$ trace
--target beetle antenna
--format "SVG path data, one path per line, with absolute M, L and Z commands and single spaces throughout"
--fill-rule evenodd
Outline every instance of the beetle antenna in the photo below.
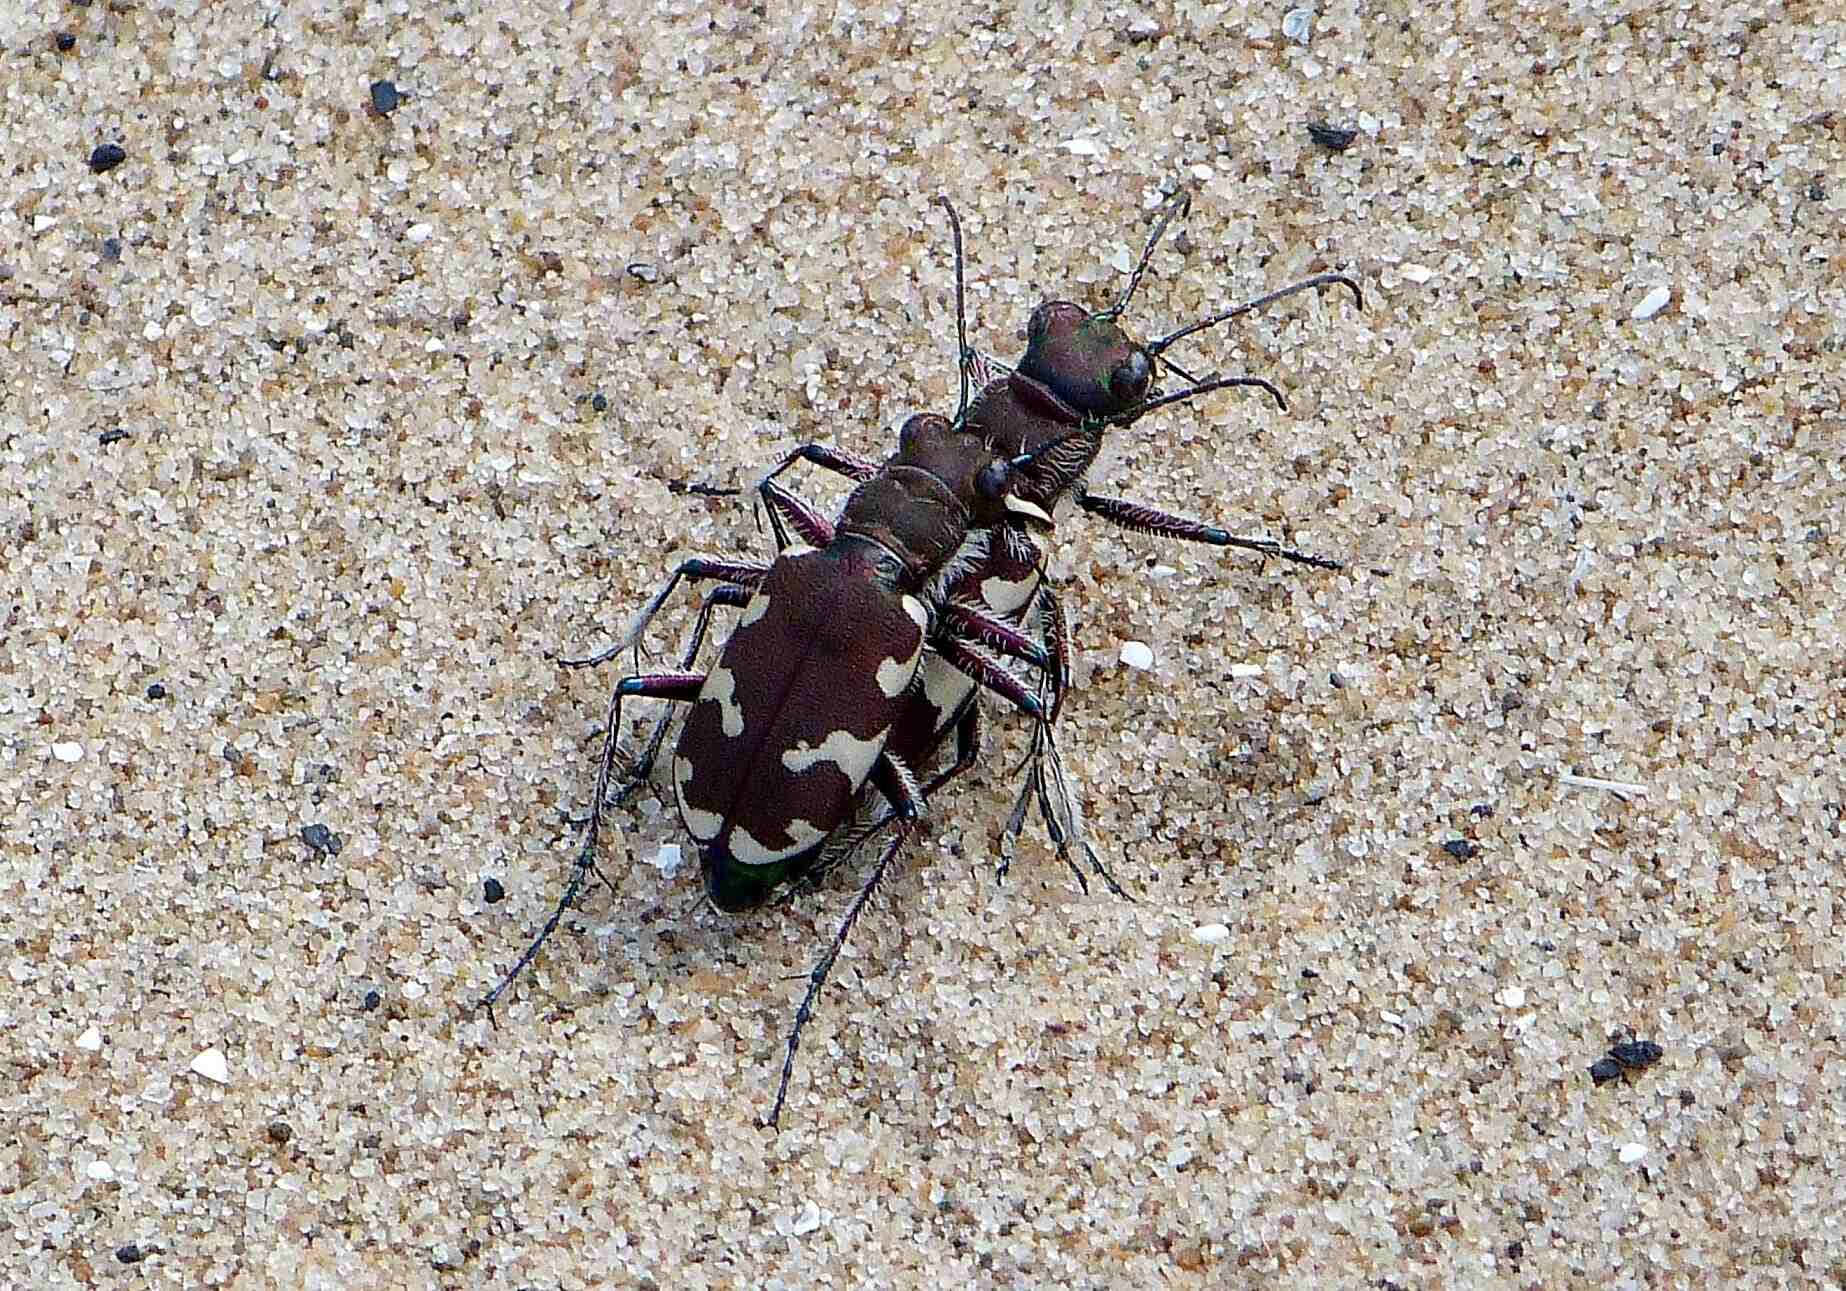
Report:
M 939 195 L 933 200 L 946 211 L 951 228 L 954 258 L 957 340 L 957 365 L 960 378 L 960 395 L 954 423 L 959 426 L 965 417 L 969 403 L 970 387 L 969 372 L 971 353 L 966 334 L 965 297 L 965 265 L 961 224 L 953 204 L 946 195 Z
M 1286 411 L 1288 405 L 1279 390 L 1266 379 L 1255 377 L 1214 377 L 1177 391 L 1147 400 L 1123 412 L 1103 420 L 1109 424 L 1127 426 L 1149 412 L 1166 405 L 1182 402 L 1216 390 L 1238 387 L 1253 387 L 1262 389 L 1272 396 L 1280 409 Z
M 1188 211 L 1191 199 L 1189 190 L 1181 187 L 1164 204 L 1126 287 L 1117 302 L 1097 315 L 1098 318 L 1116 318 L 1123 312 L 1144 276 L 1154 250 L 1172 222 Z
M 1354 279 L 1343 273 L 1329 272 L 1298 281 L 1183 327 L 1166 336 L 1148 343 L 1144 347 L 1151 356 L 1159 357 L 1166 348 L 1183 338 L 1303 291 L 1336 284 L 1345 286 L 1353 292 L 1358 306 L 1363 311 L 1364 301 L 1360 286 Z

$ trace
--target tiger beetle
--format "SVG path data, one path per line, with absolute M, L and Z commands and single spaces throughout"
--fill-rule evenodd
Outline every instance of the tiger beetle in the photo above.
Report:
M 1049 526 L 1050 515 L 1015 495 L 1016 485 L 1041 457 L 1060 450 L 1061 439 L 1011 458 L 995 457 L 984 441 L 937 415 L 917 414 L 904 423 L 898 453 L 853 490 L 837 525 L 816 525 L 813 545 L 789 546 L 771 564 L 696 558 L 680 564 L 622 643 L 588 658 L 560 661 L 573 668 L 601 663 L 628 649 L 679 581 L 711 581 L 680 671 L 633 675 L 620 680 L 610 698 L 594 798 L 571 880 L 559 904 L 512 969 L 480 1003 L 489 1008 L 533 959 L 576 899 L 591 869 L 603 810 L 623 804 L 648 781 L 666 729 L 663 721 L 620 785 L 611 793 L 624 699 L 658 698 L 692 705 L 671 760 L 671 777 L 682 823 L 697 845 L 707 899 L 730 913 L 758 907 L 783 884 L 812 870 L 831 838 L 852 819 L 861 790 L 869 783 L 890 803 L 897 826 L 812 973 L 788 1039 L 777 1095 L 766 1124 L 776 1125 L 786 1096 L 802 1029 L 854 923 L 920 818 L 924 794 L 910 765 L 885 746 L 921 664 L 925 643 L 1040 723 L 1043 702 L 988 651 L 1043 669 L 1051 662 L 1043 647 L 976 607 L 942 602 L 940 577 L 971 529 L 992 529 L 1016 517 Z M 691 670 L 713 611 L 721 605 L 743 610 L 716 663 L 704 675 Z
M 1250 386 L 1266 391 L 1284 410 L 1287 404 L 1274 386 L 1258 377 L 1192 377 L 1166 356 L 1174 343 L 1294 294 L 1335 284 L 1349 288 L 1363 309 L 1359 284 L 1343 273 L 1323 273 L 1285 286 L 1144 343 L 1135 342 L 1119 323 L 1168 227 L 1189 208 L 1190 196 L 1183 189 L 1164 204 L 1119 300 L 1095 314 L 1070 301 L 1051 301 L 1037 307 L 1028 325 L 1026 354 L 1012 370 L 979 354 L 966 343 L 964 261 L 960 220 L 946 196 L 936 199 L 948 214 L 954 241 L 958 336 L 962 389 L 958 416 L 999 455 L 1035 455 L 1016 491 L 1049 514 L 1067 497 L 1088 513 L 1152 536 L 1247 550 L 1324 569 L 1341 569 L 1340 562 L 1290 549 L 1266 538 L 1247 538 L 1143 504 L 1090 493 L 1086 477 L 1112 427 L 1129 427 L 1151 411 L 1229 387 Z M 975 536 L 980 550 L 946 589 L 949 603 L 978 608 L 1045 644 L 1053 664 L 1042 676 L 1051 720 L 1059 713 L 1067 680 L 1068 628 L 1061 609 L 1043 580 L 1043 556 L 1026 527 L 1010 519 L 989 534 Z M 924 765 L 954 729 L 957 760 L 931 787 L 966 769 L 978 753 L 976 684 L 946 653 L 926 655 L 920 681 L 887 744 L 914 766 Z M 1073 844 L 1081 848 L 1100 877 L 1119 895 L 1122 891 L 1082 834 L 1076 807 L 1042 725 L 1035 728 L 1029 772 L 1002 837 L 1002 875 L 1009 865 L 1006 842 L 1018 834 L 1033 795 L 1060 852 L 1085 888 L 1083 872 L 1068 855 Z M 798 459 L 855 479 L 869 478 L 877 466 L 822 444 L 795 449 L 759 486 L 781 544 L 788 542 L 784 521 L 806 535 L 818 518 L 773 479 Z M 1156 366 L 1165 367 L 1190 384 L 1167 395 L 1152 390 Z M 980 388 L 970 405 L 970 379 Z

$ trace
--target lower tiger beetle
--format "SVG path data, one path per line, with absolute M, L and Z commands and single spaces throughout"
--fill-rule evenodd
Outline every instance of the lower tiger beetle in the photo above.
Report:
M 1332 285 L 1346 286 L 1363 308 L 1360 286 L 1344 273 L 1322 273 L 1269 292 L 1145 343 L 1133 341 L 1119 323 L 1166 231 L 1190 206 L 1183 189 L 1163 206 L 1119 300 L 1095 314 L 1072 302 L 1053 300 L 1037 307 L 1027 328 L 1027 352 L 1014 369 L 976 353 L 966 342 L 964 257 L 959 217 L 946 197 L 937 199 L 948 214 L 953 235 L 962 390 L 959 417 L 999 455 L 1033 457 L 1016 486 L 1018 495 L 1050 514 L 1067 498 L 1084 511 L 1154 537 L 1231 547 L 1324 569 L 1340 569 L 1340 562 L 1287 548 L 1269 538 L 1248 538 L 1146 505 L 1089 492 L 1087 476 L 1111 427 L 1129 427 L 1151 411 L 1228 387 L 1255 386 L 1287 407 L 1276 387 L 1259 377 L 1192 377 L 1165 355 L 1176 342 L 1298 293 Z M 1010 517 L 978 540 L 978 556 L 964 561 L 945 591 L 950 603 L 976 608 L 1045 644 L 1052 660 L 1041 691 L 1055 720 L 1065 691 L 1068 630 L 1062 611 L 1042 580 L 1043 556 L 1027 526 Z M 953 728 L 957 735 L 957 760 L 934 784 L 967 768 L 979 747 L 975 680 L 946 651 L 926 655 L 921 678 L 888 742 L 917 767 L 925 764 Z M 1061 855 L 1087 888 L 1068 850 L 1075 843 L 1113 891 L 1121 891 L 1081 832 L 1081 820 L 1042 724 L 1035 732 L 1029 772 L 1003 836 L 1002 874 L 1007 867 L 1006 841 L 1017 835 L 1033 794 Z M 817 518 L 772 480 L 798 459 L 862 481 L 879 467 L 825 445 L 809 444 L 794 451 L 759 485 L 781 545 L 788 543 L 784 520 L 806 535 Z M 1164 395 L 1152 388 L 1156 366 L 1164 366 L 1190 384 Z M 970 380 L 979 390 L 969 403 Z
M 561 901 L 511 971 L 480 1003 L 489 1008 L 527 966 L 573 904 L 591 868 L 603 810 L 623 804 L 647 781 L 667 730 L 663 721 L 618 788 L 611 790 L 625 698 L 659 698 L 693 705 L 670 762 L 681 822 L 697 844 L 707 897 L 721 911 L 742 911 L 762 905 L 779 886 L 812 870 L 831 838 L 852 820 L 861 789 L 870 784 L 890 803 L 897 826 L 813 972 L 789 1035 L 778 1090 L 767 1124 L 778 1122 L 802 1031 L 850 930 L 920 817 L 924 794 L 909 763 L 885 746 L 922 664 L 925 642 L 1039 723 L 1045 706 L 991 651 L 1042 670 L 1051 663 L 1042 645 L 975 606 L 946 602 L 940 589 L 971 529 L 991 530 L 1013 517 L 1050 527 L 1050 514 L 1017 496 L 1017 484 L 1038 459 L 1063 447 L 1060 439 L 1021 455 L 997 458 L 982 439 L 937 415 L 919 414 L 905 422 L 898 452 L 854 489 L 837 525 L 813 525 L 814 545 L 790 545 L 771 564 L 698 558 L 681 563 L 618 646 L 567 666 L 601 664 L 631 646 L 682 579 L 716 582 L 705 598 L 682 669 L 690 669 L 716 607 L 743 610 L 712 669 L 633 675 L 620 680 L 610 698 L 595 794 L 573 874 Z

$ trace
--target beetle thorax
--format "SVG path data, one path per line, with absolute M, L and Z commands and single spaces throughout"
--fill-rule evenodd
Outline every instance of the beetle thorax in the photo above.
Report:
M 920 468 L 889 468 L 854 491 L 848 502 L 838 528 L 839 534 L 855 536 L 883 548 L 902 562 L 910 585 L 919 584 L 957 549 L 969 526 L 969 511 L 938 478 Z

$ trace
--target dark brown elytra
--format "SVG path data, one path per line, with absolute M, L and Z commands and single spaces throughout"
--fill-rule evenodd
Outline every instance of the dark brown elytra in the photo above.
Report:
M 1153 410 L 1229 387 L 1255 386 L 1286 406 L 1275 386 L 1255 376 L 1192 378 L 1166 355 L 1181 340 L 1298 293 L 1335 284 L 1349 288 L 1362 309 L 1363 295 L 1356 281 L 1341 273 L 1318 274 L 1211 315 L 1147 343 L 1136 342 L 1120 322 L 1167 228 L 1190 207 L 1183 189 L 1162 207 L 1128 283 L 1113 305 L 1094 313 L 1073 302 L 1054 300 L 1037 307 L 1027 328 L 1027 353 L 1011 371 L 975 353 L 966 341 L 964 255 L 959 217 L 946 197 L 936 199 L 948 214 L 954 241 L 958 330 L 962 391 L 957 417 L 1001 455 L 1037 454 L 1018 486 L 1019 495 L 1051 513 L 1066 497 L 1089 513 L 1151 536 L 1238 548 L 1323 569 L 1339 569 L 1340 563 L 1133 502 L 1090 493 L 1086 477 L 1112 428 L 1129 427 Z M 1061 609 L 1042 579 L 1043 554 L 1025 527 L 1010 521 L 978 539 L 980 551 L 946 590 L 949 603 L 977 607 L 1044 643 L 1053 660 L 1044 688 L 1054 720 L 1065 689 L 1068 630 Z M 947 655 L 927 655 L 919 685 L 888 743 L 914 766 L 927 765 L 953 730 L 957 759 L 931 782 L 932 790 L 971 766 L 979 749 L 979 712 L 973 679 L 960 675 Z M 1017 835 L 1034 797 L 1059 853 L 1085 883 L 1070 849 L 1079 847 L 1112 891 L 1122 892 L 1082 833 L 1077 805 L 1042 725 L 1036 729 L 1029 769 L 1002 837 L 1002 874 L 1008 865 L 1007 844 Z M 821 444 L 795 450 L 760 486 L 782 544 L 789 540 L 782 519 L 804 533 L 813 522 L 813 513 L 773 481 L 784 467 L 802 458 L 857 480 L 877 467 Z M 1165 366 L 1189 384 L 1164 396 L 1152 389 L 1156 369 Z M 980 388 L 970 404 L 970 376 Z
M 1049 526 L 1050 517 L 1012 491 L 1039 454 L 996 459 L 982 440 L 938 415 L 918 414 L 903 427 L 898 453 L 856 488 L 836 525 L 816 524 L 814 546 L 790 547 L 769 564 L 696 558 L 681 564 L 617 646 L 566 666 L 601 664 L 632 646 L 681 580 L 712 581 L 680 671 L 628 676 L 612 691 L 595 794 L 573 875 L 557 907 L 516 964 L 480 1003 L 489 1008 L 528 965 L 574 903 L 593 864 L 602 811 L 626 801 L 648 779 L 668 725 L 663 720 L 620 787 L 611 792 L 624 698 L 659 698 L 693 705 L 674 752 L 672 778 L 683 824 L 697 844 L 708 898 L 720 910 L 748 910 L 812 867 L 829 839 L 850 820 L 862 788 L 874 785 L 891 805 L 897 826 L 814 971 L 791 1030 L 769 1125 L 780 1117 L 802 1029 L 851 928 L 921 815 L 922 792 L 908 765 L 883 747 L 918 671 L 925 641 L 1031 717 L 1043 720 L 1042 702 L 987 651 L 1043 668 L 1050 663 L 1042 648 L 1008 625 L 967 606 L 942 606 L 932 584 L 973 528 L 989 529 L 1021 516 Z M 689 671 L 719 605 L 744 611 L 708 673 Z

